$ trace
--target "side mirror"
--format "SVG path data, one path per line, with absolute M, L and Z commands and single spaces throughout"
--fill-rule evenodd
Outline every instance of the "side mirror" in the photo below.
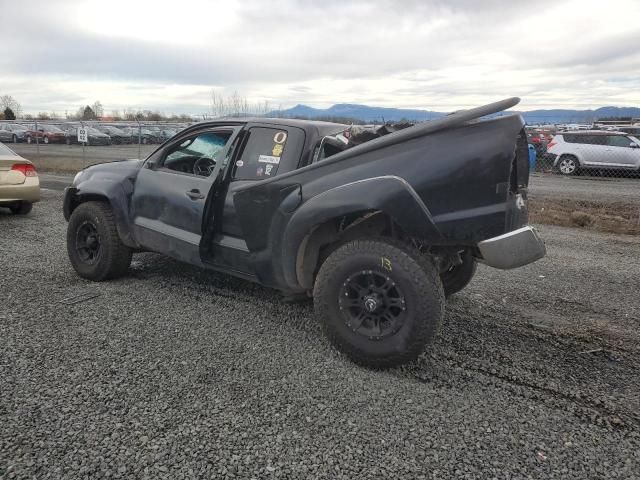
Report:
M 640 145 L 636 144 L 638 143 L 632 142 L 630 144 L 630 148 L 640 148 Z

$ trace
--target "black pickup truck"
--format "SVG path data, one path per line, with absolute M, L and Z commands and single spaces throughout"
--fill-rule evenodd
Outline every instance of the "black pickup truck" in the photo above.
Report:
M 478 108 L 456 112 L 438 120 L 408 127 L 355 145 L 349 139 L 351 127 L 332 123 L 272 118 L 230 119 L 196 124 L 167 141 L 145 160 L 132 160 L 95 165 L 80 171 L 64 195 L 64 214 L 68 224 L 67 242 L 69 259 L 80 276 L 97 281 L 124 276 L 135 252 L 156 251 L 188 263 L 234 275 L 283 291 L 284 295 L 313 297 L 316 311 L 331 342 L 356 362 L 381 369 L 414 360 L 436 334 L 443 317 L 445 297 L 463 289 L 472 278 L 478 261 L 500 269 L 516 268 L 544 257 L 545 247 L 534 229 L 527 225 L 528 146 L 522 117 L 515 113 L 479 120 L 517 104 L 517 97 Z

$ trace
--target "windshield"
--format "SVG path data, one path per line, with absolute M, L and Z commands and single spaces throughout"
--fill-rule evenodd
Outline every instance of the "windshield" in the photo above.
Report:
M 63 131 L 61 129 L 57 127 L 52 125 L 47 125 L 49 126 L 43 126 L 44 130 L 47 131 L 55 133 L 63 133 Z
M 4 144 L 0 143 L 0 156 L 17 156 L 17 154 L 7 147 Z

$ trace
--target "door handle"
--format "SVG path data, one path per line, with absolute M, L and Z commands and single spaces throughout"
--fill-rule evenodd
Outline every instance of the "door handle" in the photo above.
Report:
M 194 200 L 203 199 L 205 198 L 203 194 L 198 190 L 196 189 L 192 189 L 194 190 L 187 191 L 186 194 L 190 199 Z

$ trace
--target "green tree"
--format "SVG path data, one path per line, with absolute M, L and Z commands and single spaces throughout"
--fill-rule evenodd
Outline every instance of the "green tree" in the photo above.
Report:
M 4 111 L 4 119 L 9 120 L 15 120 L 16 118 L 16 116 L 14 112 L 10 107 L 6 107 Z

